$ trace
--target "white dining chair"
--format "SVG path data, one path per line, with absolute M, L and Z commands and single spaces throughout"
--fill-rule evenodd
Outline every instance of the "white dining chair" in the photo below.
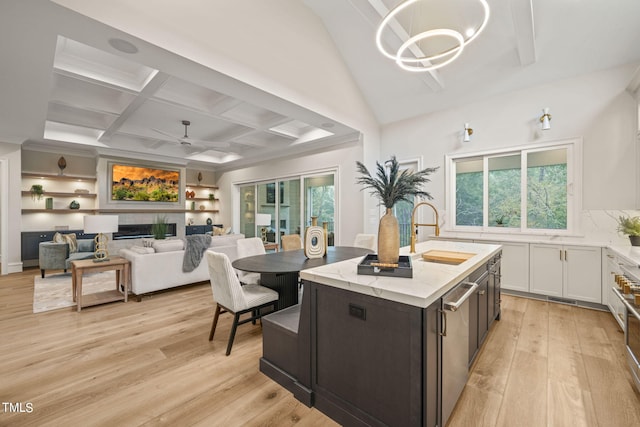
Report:
M 281 247 L 283 251 L 296 250 L 303 248 L 302 244 L 302 240 L 299 234 L 291 234 L 289 235 L 281 235 Z
M 242 286 L 226 254 L 207 250 L 206 254 L 213 297 L 216 304 L 216 308 L 208 341 L 212 341 L 214 336 L 220 314 L 227 312 L 233 314 L 234 318 L 227 346 L 226 355 L 230 354 L 235 336 L 237 327 L 242 324 L 249 322 L 254 322 L 263 315 L 262 310 L 272 306 L 271 312 L 276 310 L 279 296 L 277 291 L 258 285 L 248 285 Z M 240 315 L 251 313 L 250 317 L 240 320 Z
M 237 250 L 238 258 L 243 258 L 258 255 L 263 255 L 266 253 L 262 239 L 257 237 L 241 239 L 237 240 Z M 259 285 L 261 275 L 258 273 L 247 272 L 239 270 L 236 270 L 238 277 L 243 285 Z
M 360 233 L 356 235 L 354 241 L 353 246 L 363 248 L 369 249 L 374 252 L 377 250 L 376 235 L 372 234 L 364 234 Z

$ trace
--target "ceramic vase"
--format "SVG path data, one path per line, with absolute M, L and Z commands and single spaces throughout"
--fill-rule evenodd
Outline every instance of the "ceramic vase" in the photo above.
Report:
M 398 263 L 399 257 L 400 238 L 399 237 L 399 225 L 397 219 L 393 214 L 391 208 L 387 208 L 384 216 L 380 219 L 378 231 L 378 262 L 388 264 L 394 264 Z

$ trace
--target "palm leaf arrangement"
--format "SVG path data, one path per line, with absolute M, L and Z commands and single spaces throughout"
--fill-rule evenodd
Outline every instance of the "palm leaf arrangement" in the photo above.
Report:
M 399 246 L 400 242 L 398 221 L 393 214 L 392 209 L 395 204 L 403 200 L 412 203 L 415 196 L 433 199 L 429 193 L 421 189 L 422 185 L 430 182 L 428 176 L 439 168 L 427 168 L 417 172 L 406 170 L 401 170 L 395 155 L 383 165 L 376 161 L 376 172 L 374 177 L 361 162 L 355 162 L 361 175 L 356 182 L 363 185 L 363 189 L 367 189 L 382 202 L 386 209 L 386 213 L 380 220 L 378 228 L 378 251 L 377 256 L 378 264 L 388 267 L 398 266 L 399 256 Z
M 390 160 L 384 164 L 376 163 L 376 173 L 373 177 L 364 164 L 358 161 L 356 163 L 358 170 L 361 174 L 356 182 L 363 185 L 363 189 L 369 189 L 371 194 L 377 197 L 386 208 L 391 208 L 398 202 L 403 200 L 412 203 L 414 197 L 424 197 L 428 199 L 432 199 L 432 197 L 428 192 L 421 190 L 421 186 L 431 181 L 428 176 L 438 170 L 438 167 L 432 168 L 427 168 L 417 172 L 413 172 L 405 169 L 400 172 L 400 166 L 395 156 L 392 156 Z M 389 169 L 388 174 L 384 165 L 388 165 Z

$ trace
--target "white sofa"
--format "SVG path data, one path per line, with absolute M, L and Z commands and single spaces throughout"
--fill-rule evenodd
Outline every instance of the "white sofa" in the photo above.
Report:
M 198 267 L 194 270 L 187 273 L 183 272 L 184 242 L 179 239 L 168 239 L 164 241 L 153 241 L 153 247 L 134 246 L 127 248 L 120 249 L 119 254 L 131 262 L 131 291 L 139 297 L 143 294 L 198 282 L 209 280 L 209 275 L 206 257 L 203 257 Z M 208 250 L 225 253 L 233 262 L 237 257 L 237 240 L 245 238 L 243 234 L 229 234 L 231 235 L 212 236 L 212 241 Z

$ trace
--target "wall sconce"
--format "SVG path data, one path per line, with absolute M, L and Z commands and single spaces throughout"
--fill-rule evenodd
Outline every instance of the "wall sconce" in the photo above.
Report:
M 545 108 L 542 110 L 544 114 L 540 117 L 540 121 L 542 124 L 542 130 L 546 130 L 550 129 L 550 124 L 551 116 L 549 113 L 549 108 Z
M 469 142 L 473 133 L 473 129 L 469 127 L 469 123 L 465 123 L 464 127 L 464 131 L 463 142 Z

